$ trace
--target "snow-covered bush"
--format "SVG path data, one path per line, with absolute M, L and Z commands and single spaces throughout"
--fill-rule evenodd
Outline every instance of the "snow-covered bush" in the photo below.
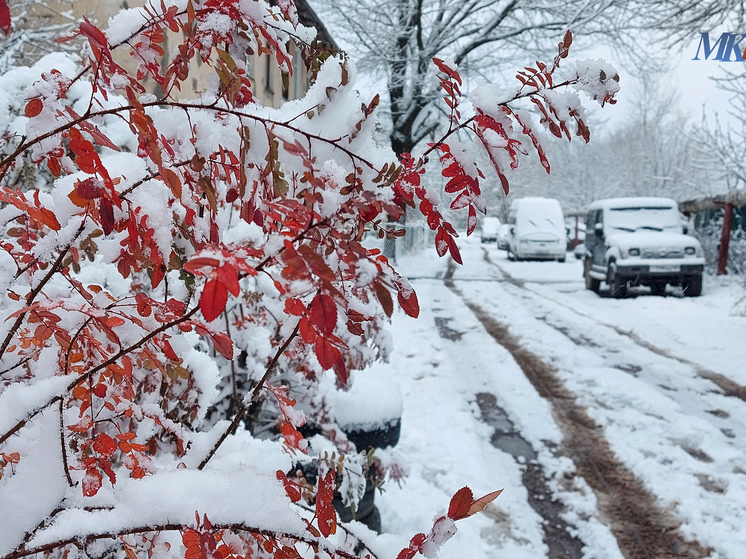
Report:
M 723 223 L 724 219 L 722 211 L 716 212 L 702 212 L 695 221 L 694 234 L 702 245 L 706 263 L 705 268 L 707 272 L 714 275 L 717 271 L 719 258 L 719 249 L 722 237 Z M 746 277 L 746 233 L 741 215 L 735 213 L 728 249 L 727 272 Z
M 461 79 L 454 64 L 436 59 L 451 118 L 447 133 L 417 156 L 406 154 L 400 161 L 373 141 L 375 99 L 364 103 L 352 86 L 356 71 L 344 57 L 320 58 L 289 0 L 270 5 L 262 0 L 166 0 L 142 8 L 123 10 L 104 33 L 86 20 L 78 28 L 91 50 L 80 67 L 62 55 L 49 55 L 32 68 L 15 69 L 0 78 L 0 510 L 7 518 L 0 531 L 0 557 L 12 559 L 43 553 L 65 558 L 74 547 L 89 555 L 239 559 L 374 556 L 431 556 L 457 530 L 454 522 L 480 511 L 498 492 L 475 500 L 467 487 L 459 491 L 429 532 L 403 541 L 339 527 L 332 503 L 335 486 L 356 488 L 362 462 L 337 428 L 332 394 L 372 361 L 386 357 L 391 342 L 383 329 L 397 302 L 407 315 L 418 316 L 416 293 L 380 253 L 360 244 L 366 229 L 383 236 L 400 234 L 382 228 L 386 212 L 397 218 L 404 203 L 420 209 L 434 233 L 437 253 L 460 260 L 454 227 L 442 217 L 438 196 L 419 185 L 428 154 L 439 153 L 452 209 L 466 209 L 470 234 L 482 209 L 479 167 L 456 133 L 471 132 L 486 149 L 505 190 L 507 168 L 515 168 L 531 143 L 547 171 L 549 167 L 531 114 L 516 107 L 526 97 L 537 107 L 540 122 L 556 136 L 589 138 L 578 96 L 566 86 L 576 87 L 601 103 L 612 102 L 619 85 L 615 70 L 600 62 L 579 63 L 558 76 L 572 38 L 567 32 L 552 63 L 520 71 L 521 86 L 496 98 L 489 89 L 473 92 L 474 114 L 459 114 Z M 288 73 L 294 69 L 285 45 L 292 40 L 302 47 L 309 66 L 320 68 L 308 95 L 274 110 L 254 102 L 246 53 L 261 52 Z M 195 101 L 177 99 L 199 59 L 214 71 L 211 89 Z M 294 475 L 294 463 L 317 461 L 316 485 Z M 112 51 L 129 50 L 139 64 L 134 76 L 115 62 Z M 322 433 L 313 440 L 314 455 L 300 432 L 308 414 Z M 276 410 L 258 438 L 260 410 Z M 17 169 L 29 158 L 38 167 L 32 178 Z M 156 82 L 158 94 L 146 93 L 145 79 Z M 164 61 L 167 30 L 172 50 Z

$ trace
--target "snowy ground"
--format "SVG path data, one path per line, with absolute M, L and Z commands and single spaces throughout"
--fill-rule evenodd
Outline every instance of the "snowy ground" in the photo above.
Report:
M 484 513 L 459 523 L 459 534 L 441 551 L 440 558 L 643 557 L 743 557 L 746 549 L 746 401 L 746 371 L 741 365 L 740 343 L 746 338 L 746 318 L 731 313 L 745 293 L 736 281 L 707 278 L 701 298 L 686 299 L 671 291 L 666 297 L 640 296 L 619 301 L 584 290 L 581 267 L 571 256 L 566 263 L 510 262 L 492 245 L 480 245 L 478 239 L 461 243 L 465 266 L 448 271 L 448 261 L 429 254 L 401 259 L 399 266 L 411 279 L 418 293 L 422 312 L 416 321 L 397 314 L 392 326 L 397 346 L 392 361 L 369 372 L 401 388 L 404 399 L 401 440 L 396 450 L 409 466 L 409 479 L 399 488 L 393 482 L 377 500 L 385 531 L 407 535 L 429 530 L 434 515 L 446 507 L 450 496 L 464 484 L 481 494 L 504 487 L 506 491 Z

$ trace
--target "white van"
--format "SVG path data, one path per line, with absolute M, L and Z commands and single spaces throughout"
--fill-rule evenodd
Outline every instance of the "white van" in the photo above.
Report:
M 493 243 L 497 241 L 498 233 L 501 223 L 497 217 L 484 217 L 482 221 L 481 230 L 481 243 Z
M 509 241 L 508 258 L 518 260 L 529 259 L 566 261 L 567 240 L 564 218 L 559 200 L 540 197 L 527 197 L 513 201 L 509 213 L 510 236 Z

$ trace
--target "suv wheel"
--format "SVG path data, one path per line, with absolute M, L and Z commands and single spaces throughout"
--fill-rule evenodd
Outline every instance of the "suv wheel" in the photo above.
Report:
M 597 293 L 599 292 L 600 284 L 600 280 L 597 279 L 590 276 L 591 262 L 589 258 L 584 259 L 584 274 L 586 290 L 587 289 Z
M 698 275 L 685 278 L 682 286 L 684 291 L 684 295 L 688 297 L 695 297 L 700 296 L 702 289 L 702 275 Z
M 652 295 L 661 296 L 665 296 L 666 286 L 666 282 L 655 282 L 650 285 L 651 293 Z
M 617 265 L 613 262 L 609 264 L 607 276 L 607 282 L 609 286 L 611 295 L 616 298 L 625 298 L 627 295 L 627 283 L 620 278 L 617 272 Z

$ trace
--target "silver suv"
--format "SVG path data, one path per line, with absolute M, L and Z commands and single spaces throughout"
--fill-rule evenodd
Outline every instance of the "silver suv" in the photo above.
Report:
M 677 203 L 673 199 L 661 198 L 619 198 L 596 201 L 589 206 L 586 227 L 584 269 L 586 288 L 598 292 L 602 280 L 608 284 L 612 296 L 619 298 L 625 297 L 629 286 L 643 285 L 649 286 L 654 294 L 664 294 L 667 284 L 681 286 L 686 296 L 695 297 L 701 295 L 704 260 L 701 244 L 692 237 L 684 234 Z

